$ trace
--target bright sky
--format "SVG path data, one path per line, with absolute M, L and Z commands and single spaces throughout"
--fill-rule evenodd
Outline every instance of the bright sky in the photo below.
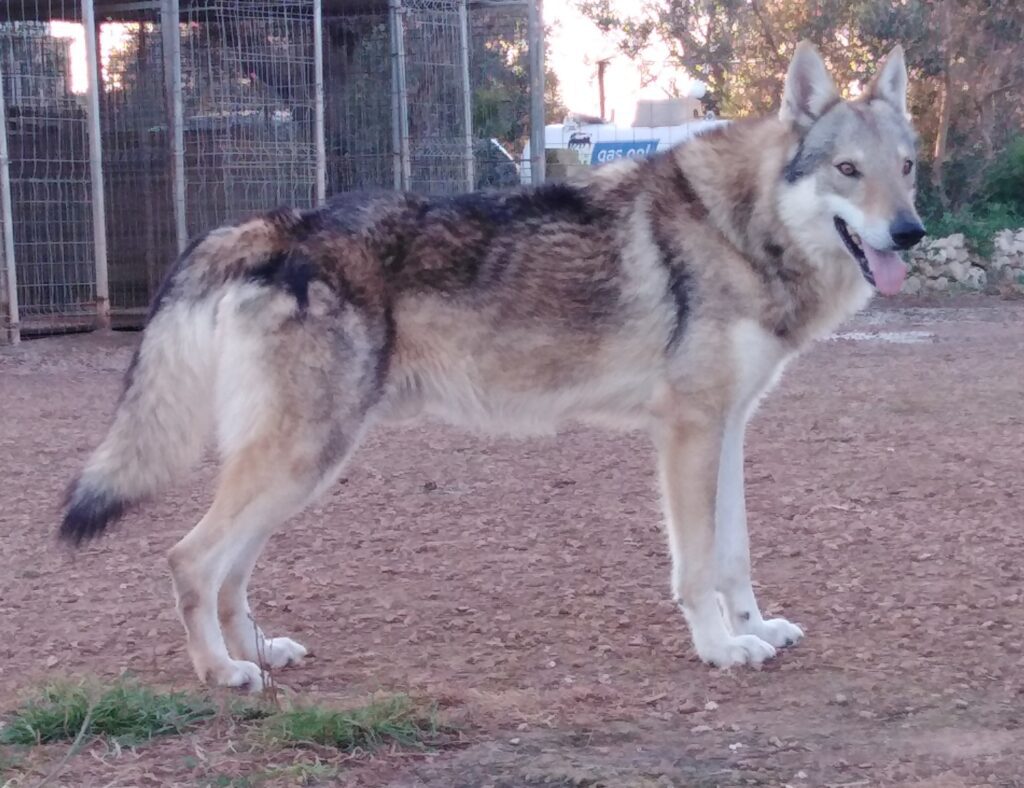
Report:
M 88 70 L 86 66 L 86 54 L 84 30 L 81 24 L 77 23 L 61 21 L 50 22 L 50 34 L 55 38 L 63 38 L 70 39 L 71 91 L 76 94 L 84 94 L 88 87 Z
M 84 29 L 80 22 L 52 21 L 50 25 L 50 34 L 56 38 L 70 39 L 70 50 L 71 92 L 75 94 L 85 94 L 88 88 L 88 70 L 86 62 L 86 53 Z M 130 34 L 129 25 L 105 23 L 102 27 L 102 32 L 99 43 L 101 64 L 105 67 L 111 55 L 126 45 Z M 117 76 L 104 74 L 106 80 Z
M 615 41 L 601 32 L 598 27 L 577 9 L 577 0 L 545 0 L 544 10 L 550 48 L 548 65 L 559 77 L 563 103 L 571 110 L 596 115 L 599 111 L 599 94 L 597 78 L 597 61 L 617 54 Z M 621 55 L 615 58 L 607 69 L 605 77 L 606 97 L 606 114 L 615 113 L 616 122 L 627 125 L 633 121 L 637 98 L 666 98 L 675 84 L 682 91 L 690 82 L 683 72 L 663 65 L 666 59 L 664 50 L 653 49 L 648 53 L 649 69 L 657 76 L 651 84 L 643 86 L 639 67 Z M 612 8 L 636 14 L 644 4 L 639 0 L 612 0 Z

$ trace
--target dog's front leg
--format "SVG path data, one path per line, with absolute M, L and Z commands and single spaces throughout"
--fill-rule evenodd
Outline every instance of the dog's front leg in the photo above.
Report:
M 777 647 L 792 645 L 803 637 L 802 629 L 783 618 L 764 620 L 752 588 L 749 543 L 745 505 L 743 448 L 744 444 L 745 418 L 733 417 L 727 422 L 722 442 L 718 479 L 715 546 L 717 574 L 717 587 L 722 596 L 733 633 L 755 635 Z
M 705 662 L 724 668 L 747 663 L 758 664 L 775 655 L 775 647 L 755 635 L 734 635 L 728 630 L 717 599 L 715 553 L 715 508 L 717 479 L 723 431 L 719 420 L 701 417 L 676 418 L 662 426 L 657 437 L 660 475 L 665 505 L 668 537 L 672 560 L 672 591 L 687 620 L 698 656 Z

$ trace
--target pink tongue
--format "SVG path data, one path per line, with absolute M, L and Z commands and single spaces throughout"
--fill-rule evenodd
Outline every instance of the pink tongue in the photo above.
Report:
M 892 251 L 878 251 L 867 244 L 863 244 L 863 250 L 867 259 L 869 268 L 874 278 L 877 289 L 884 295 L 894 295 L 899 292 L 907 273 L 907 267 L 897 253 Z

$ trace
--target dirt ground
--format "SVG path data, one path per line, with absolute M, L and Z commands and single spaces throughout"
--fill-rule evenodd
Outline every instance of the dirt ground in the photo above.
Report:
M 760 670 L 713 671 L 695 660 L 681 616 L 668 598 L 668 566 L 647 439 L 573 428 L 558 439 L 514 440 L 474 436 L 440 426 L 374 432 L 346 475 L 318 504 L 272 540 L 253 581 L 255 610 L 268 633 L 293 635 L 316 653 L 304 665 L 278 674 L 289 691 L 318 702 L 350 702 L 382 689 L 433 699 L 462 727 L 463 742 L 432 754 L 384 754 L 339 765 L 336 784 L 414 786 L 911 785 L 926 786 L 1024 786 L 1024 304 L 979 298 L 921 308 L 902 303 L 879 305 L 795 362 L 751 425 L 747 458 L 749 516 L 761 606 L 804 625 L 808 638 Z M 54 541 L 62 490 L 105 429 L 137 334 L 39 339 L 0 354 L 0 710 L 10 709 L 34 686 L 61 676 L 114 676 L 126 669 L 152 685 L 197 689 L 171 600 L 164 553 L 200 516 L 210 499 L 212 467 L 128 517 L 110 536 L 73 555 Z M 120 753 L 95 745 L 71 760 L 59 782 L 66 785 L 221 785 L 295 756 L 260 750 L 235 731 L 213 727 Z

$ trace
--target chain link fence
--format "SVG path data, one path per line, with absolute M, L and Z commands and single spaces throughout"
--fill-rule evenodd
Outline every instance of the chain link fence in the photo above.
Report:
M 313 207 L 327 194 L 352 190 L 397 188 L 434 195 L 518 184 L 521 153 L 529 133 L 530 91 L 526 2 L 503 0 L 10 0 L 0 5 L 0 133 L 0 255 L 4 276 L 0 277 L 0 339 L 106 325 L 139 326 L 162 275 L 189 238 L 223 222 L 279 205 Z M 90 79 L 89 62 L 97 63 L 97 79 Z

